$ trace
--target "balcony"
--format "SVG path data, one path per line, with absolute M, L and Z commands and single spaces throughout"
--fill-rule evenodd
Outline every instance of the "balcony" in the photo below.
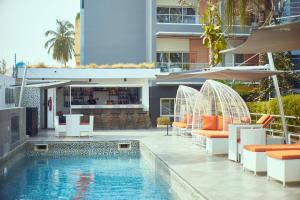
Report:
M 183 52 L 174 52 L 160 51 L 162 52 L 157 52 L 156 56 L 156 64 L 157 68 L 159 68 L 161 72 L 180 72 L 190 70 L 194 70 L 204 68 L 208 66 L 205 55 L 202 54 L 204 53 L 199 51 Z
M 208 67 L 208 63 L 172 63 L 156 62 L 157 66 L 160 70 L 162 72 L 182 72 L 190 70 L 195 70 L 199 69 L 206 68 Z
M 173 14 L 157 14 L 157 23 L 180 24 L 200 24 L 200 16 L 198 15 L 191 15 Z

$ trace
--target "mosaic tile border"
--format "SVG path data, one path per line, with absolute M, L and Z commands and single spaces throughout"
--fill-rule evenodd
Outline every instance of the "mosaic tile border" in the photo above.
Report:
M 28 142 L 26 146 L 26 156 L 87 156 L 108 155 L 106 156 L 113 155 L 140 155 L 140 148 L 139 141 L 129 140 L 123 140 L 121 141 L 96 141 L 64 142 Z M 34 146 L 37 144 L 48 144 L 48 151 L 34 151 Z M 131 143 L 131 149 L 118 149 L 118 143 Z

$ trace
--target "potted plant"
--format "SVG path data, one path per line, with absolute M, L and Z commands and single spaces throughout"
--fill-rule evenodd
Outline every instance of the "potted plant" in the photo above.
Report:
M 157 120 L 157 128 L 167 128 L 167 134 L 166 134 L 168 137 L 168 131 L 169 133 L 168 128 L 169 130 L 169 125 L 171 125 L 171 122 L 169 118 L 167 117 L 158 117 Z

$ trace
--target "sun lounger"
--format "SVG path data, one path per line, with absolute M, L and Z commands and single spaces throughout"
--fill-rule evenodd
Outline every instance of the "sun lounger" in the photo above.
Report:
M 300 181 L 300 150 L 290 150 L 286 151 L 270 151 L 266 152 L 267 158 L 267 173 L 268 179 L 273 178 L 282 182 L 284 187 L 285 186 L 287 182 L 296 182 Z
M 296 144 L 284 144 L 280 145 L 276 144 L 272 145 L 245 145 L 243 149 L 243 165 L 244 169 L 247 169 L 254 172 L 255 174 L 258 172 L 266 172 L 267 170 L 267 163 L 266 152 L 269 151 L 277 151 L 296 150 L 300 150 L 300 144 L 299 142 Z
M 227 154 L 228 150 L 228 133 L 227 131 L 217 130 L 195 130 L 194 129 L 193 134 L 195 137 L 203 137 L 205 141 L 205 143 L 206 151 L 211 154 Z

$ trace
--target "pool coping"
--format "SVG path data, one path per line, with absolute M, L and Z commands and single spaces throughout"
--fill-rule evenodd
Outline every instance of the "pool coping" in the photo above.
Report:
M 208 198 L 193 186 L 187 181 L 178 173 L 173 169 L 161 158 L 157 155 L 145 144 L 141 141 L 140 142 L 141 156 L 148 161 L 155 172 L 156 173 L 164 177 L 165 182 L 166 180 L 172 191 L 176 193 L 176 196 L 181 199 L 188 200 L 208 200 Z

